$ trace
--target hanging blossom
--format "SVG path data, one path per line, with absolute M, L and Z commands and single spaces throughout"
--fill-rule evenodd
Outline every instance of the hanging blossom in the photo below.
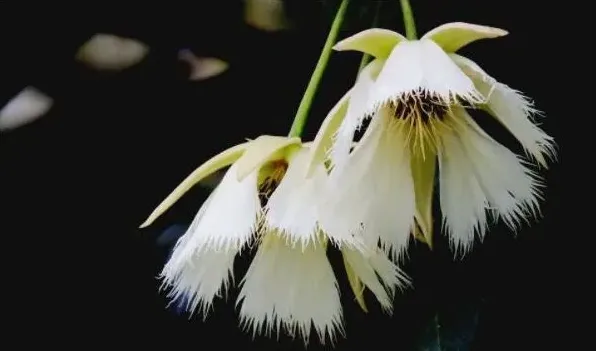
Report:
M 547 160 L 556 157 L 554 140 L 538 127 L 534 115 L 538 112 L 524 95 L 491 77 L 472 61 L 454 52 L 476 40 L 504 36 L 508 32 L 495 28 L 463 23 L 449 23 L 438 27 L 425 34 L 420 40 L 408 40 L 400 34 L 384 29 L 369 29 L 341 41 L 333 48 L 338 51 L 357 50 L 371 55 L 375 58 L 360 74 L 354 86 L 339 102 L 326 119 L 313 145 L 313 162 L 330 157 L 333 166 L 321 221 L 322 228 L 330 235 L 346 231 L 361 234 L 369 243 L 378 241 L 397 259 L 407 246 L 411 233 L 417 234 L 430 244 L 433 224 L 431 209 L 437 158 L 440 172 L 440 204 L 447 233 L 455 250 L 464 252 L 470 249 L 476 233 L 482 239 L 487 227 L 487 212 L 502 220 L 515 231 L 521 222 L 537 214 L 542 183 L 535 171 L 529 168 L 529 162 L 502 146 L 481 129 L 467 112 L 466 108 L 484 110 L 500 122 L 520 142 L 529 158 L 546 168 Z M 357 146 L 351 150 L 355 134 L 367 120 L 371 120 Z
M 232 147 L 204 163 L 176 188 L 149 217 L 142 227 L 149 225 L 197 182 L 220 169 L 230 166 L 222 180 L 204 203 L 187 231 L 178 241 L 161 274 L 165 285 L 171 287 L 170 294 L 174 301 L 186 301 L 186 309 L 192 313 L 199 311 L 206 317 L 215 298 L 227 292 L 233 284 L 233 266 L 235 257 L 254 246 L 258 247 L 254 258 L 242 281 L 238 299 L 240 324 L 254 334 L 269 334 L 282 328 L 291 336 L 299 336 L 307 342 L 313 326 L 323 343 L 327 339 L 333 340 L 338 332 L 343 334 L 343 321 L 337 281 L 326 255 L 328 242 L 340 249 L 343 255 L 346 272 L 359 304 L 366 309 L 362 296 L 365 286 L 373 293 L 382 307 L 389 313 L 392 308 L 392 296 L 396 288 L 408 283 L 407 278 L 377 247 L 367 248 L 358 237 L 347 232 L 329 235 L 321 231 L 318 224 L 318 209 L 316 199 L 327 180 L 327 171 L 323 162 L 315 165 L 311 162 L 308 144 L 302 144 L 299 138 L 262 136 L 249 142 Z M 313 165 L 312 177 L 306 178 L 306 168 Z

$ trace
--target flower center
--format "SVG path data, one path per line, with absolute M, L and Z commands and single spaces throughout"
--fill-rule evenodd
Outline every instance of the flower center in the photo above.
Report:
M 270 196 L 280 183 L 286 172 L 288 167 L 288 163 L 284 160 L 276 160 L 271 162 L 265 166 L 261 170 L 261 180 L 259 183 L 259 198 L 262 206 L 266 205 Z
M 438 99 L 430 94 L 423 92 L 413 92 L 388 105 L 389 111 L 392 115 L 395 122 L 402 127 L 408 140 L 413 152 L 420 153 L 424 156 L 428 150 L 437 150 L 440 135 L 443 128 L 448 127 L 452 105 Z
M 423 93 L 415 93 L 399 100 L 395 103 L 390 103 L 390 107 L 394 110 L 394 117 L 401 120 L 407 120 L 411 123 L 419 123 L 430 124 L 434 121 L 442 121 L 447 114 L 449 107 L 432 98 L 429 94 Z

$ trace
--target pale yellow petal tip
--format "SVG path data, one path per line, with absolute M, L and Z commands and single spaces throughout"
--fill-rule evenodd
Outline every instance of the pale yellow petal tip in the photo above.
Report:
M 141 229 L 145 228 L 153 224 L 157 218 L 161 216 L 173 203 L 174 202 L 168 203 L 168 202 L 166 198 L 147 218 L 138 228 Z
M 140 229 L 145 228 L 151 225 L 152 225 L 159 215 L 155 209 L 146 219 L 138 228 Z
M 197 168 L 178 185 L 154 210 L 143 224 L 141 224 L 139 228 L 143 228 L 150 225 L 159 217 L 164 213 L 188 191 L 196 184 L 205 178 L 221 169 L 237 161 L 245 151 L 249 144 L 249 142 L 233 146 L 216 155 L 202 164 Z
M 347 277 L 351 288 L 355 297 L 355 299 L 358 304 L 364 312 L 369 313 L 364 299 L 364 293 L 365 287 L 362 282 L 358 277 L 350 264 L 347 259 L 345 255 L 343 255 L 343 259 Z
M 368 313 L 369 312 L 365 303 L 364 299 L 363 294 L 359 294 L 359 295 L 355 297 L 356 300 L 361 309 L 366 313 Z
M 417 240 L 427 245 L 432 252 L 433 249 L 432 238 L 432 234 L 423 229 L 418 225 L 416 225 L 414 229 L 412 234 L 416 240 Z
M 493 32 L 495 36 L 496 37 L 505 36 L 509 34 L 509 31 L 499 28 L 494 27 L 490 27 Z
M 346 50 L 350 50 L 350 44 L 355 42 L 359 42 L 363 40 L 369 40 L 380 37 L 386 37 L 403 38 L 400 34 L 391 30 L 380 28 L 370 28 L 357 33 L 349 37 L 343 39 L 338 42 L 334 45 L 333 49 L 339 51 Z
M 138 228 L 140 229 L 145 228 L 152 224 L 153 220 L 147 219 L 146 221 L 141 224 Z
M 407 39 L 398 33 L 390 30 L 378 28 L 372 28 L 360 32 L 342 40 L 335 44 L 333 48 L 336 51 L 350 51 L 348 50 L 358 51 L 369 54 L 377 58 L 384 58 L 388 57 L 394 47 L 400 42 Z
M 420 242 L 428 246 L 431 251 L 433 250 L 433 246 L 431 241 L 430 243 L 425 236 L 421 234 L 414 234 L 414 238 Z
M 422 38 L 427 38 L 434 35 L 451 30 L 458 30 L 470 32 L 482 33 L 484 37 L 498 37 L 507 35 L 509 32 L 505 30 L 500 28 L 482 25 L 474 24 L 463 22 L 451 22 L 436 27 L 425 34 Z
M 291 145 L 292 146 L 301 144 L 301 139 L 297 137 L 274 136 L 268 135 L 263 135 L 249 142 L 245 152 L 236 163 L 237 171 L 237 177 L 238 181 L 242 180 L 252 172 L 256 170 L 269 161 L 279 159 L 285 159 L 285 153 Z
M 441 25 L 433 29 L 422 36 L 421 40 L 428 39 L 432 40 L 447 52 L 454 52 L 471 43 L 478 40 L 495 38 L 507 35 L 507 31 L 499 28 L 487 26 L 472 24 L 461 22 L 454 22 Z

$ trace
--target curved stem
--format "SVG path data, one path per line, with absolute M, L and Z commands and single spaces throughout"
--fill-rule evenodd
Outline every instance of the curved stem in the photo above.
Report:
M 405 29 L 406 36 L 408 40 L 417 40 L 417 34 L 416 27 L 412 10 L 409 0 L 400 0 L 400 2 L 403 18 Z
M 342 0 L 341 4 L 336 14 L 330 30 L 318 61 L 297 111 L 289 133 L 289 137 L 298 137 L 302 134 L 314 96 L 328 62 L 339 31 L 345 15 L 349 0 Z

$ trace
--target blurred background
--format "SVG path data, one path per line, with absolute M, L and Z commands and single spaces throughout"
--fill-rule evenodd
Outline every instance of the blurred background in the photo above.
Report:
M 253 337 L 237 328 L 233 291 L 227 302 L 218 301 L 208 321 L 177 314 L 159 288 L 157 277 L 170 248 L 157 238 L 172 225 L 188 225 L 217 179 L 196 187 L 152 226 L 140 231 L 138 226 L 162 199 L 197 166 L 222 149 L 264 133 L 286 135 L 321 49 L 340 1 L 295 1 L 283 1 L 283 25 L 259 25 L 247 20 L 244 1 L 198 1 L 175 5 L 118 6 L 114 3 L 63 4 L 25 3 L 0 5 L 4 18 L 1 25 L 0 105 L 4 106 L 28 85 L 51 97 L 53 104 L 42 117 L 19 128 L 0 132 L 0 229 L 3 241 L 3 316 L 11 324 L 5 335 L 25 346 L 33 343 L 131 345 L 207 350 L 237 346 L 245 350 L 303 349 L 300 342 Z M 463 260 L 454 260 L 443 237 L 439 235 L 434 252 L 418 242 L 412 245 L 407 271 L 413 279 L 414 288 L 397 295 L 393 318 L 380 313 L 372 301 L 368 315 L 359 310 L 339 272 L 348 338 L 337 342 L 337 350 L 386 348 L 408 350 L 458 350 L 425 345 L 439 329 L 431 327 L 438 316 L 446 316 L 445 328 L 459 328 L 460 350 L 515 349 L 544 340 L 554 322 L 552 281 L 559 272 L 553 253 L 561 194 L 560 162 L 545 172 L 547 188 L 542 209 L 543 218 L 513 235 L 500 224 Z M 497 2 L 412 0 L 419 35 L 445 22 L 462 21 L 505 28 L 511 35 L 495 40 L 479 41 L 461 50 L 497 79 L 526 93 L 546 115 L 542 127 L 561 143 L 560 121 L 570 113 L 552 85 L 564 75 L 551 67 L 565 54 L 556 52 L 552 37 L 543 34 L 553 26 L 554 8 L 526 8 Z M 353 52 L 332 55 L 313 106 L 303 139 L 312 139 L 327 112 L 353 83 L 361 56 Z M 97 69 L 74 57 L 83 45 L 99 32 L 138 40 L 149 49 L 140 62 L 121 70 Z M 376 1 L 351 1 L 340 39 L 370 26 L 375 14 Z M 181 51 L 224 61 L 227 69 L 207 79 L 191 80 L 192 66 L 179 56 Z M 378 26 L 403 31 L 399 1 L 383 1 Z M 520 146 L 488 118 L 480 116 L 479 121 L 500 141 L 518 152 Z M 318 348 L 314 337 L 310 349 Z

